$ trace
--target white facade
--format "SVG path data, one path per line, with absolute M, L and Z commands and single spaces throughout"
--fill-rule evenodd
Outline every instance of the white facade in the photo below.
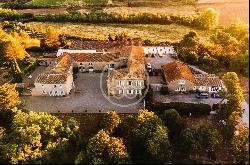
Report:
M 173 47 L 171 46 L 157 46 L 153 47 L 143 47 L 144 51 L 144 54 L 157 54 L 162 55 L 175 54 L 175 51 Z
M 32 96 L 64 96 L 69 94 L 74 85 L 73 78 L 72 74 L 71 76 L 70 74 L 67 78 L 66 82 L 61 84 L 57 83 L 57 84 L 37 83 L 38 82 L 34 83 L 35 87 L 35 88 L 32 89 Z

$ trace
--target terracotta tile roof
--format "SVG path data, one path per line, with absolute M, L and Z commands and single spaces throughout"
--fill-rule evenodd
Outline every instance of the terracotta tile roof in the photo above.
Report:
M 187 65 L 179 61 L 176 60 L 172 62 L 164 65 L 162 67 L 166 81 L 166 82 L 171 83 L 169 82 L 174 81 L 183 78 L 192 82 L 196 82 L 195 81 L 194 77 L 191 71 Z
M 64 73 L 48 72 L 50 73 L 45 73 L 39 74 L 39 75 L 36 80 L 36 83 L 49 84 L 62 84 L 66 82 L 68 75 L 69 74 Z
M 59 61 L 53 70 L 57 72 L 68 72 L 70 68 L 71 64 L 72 66 L 72 61 L 71 57 L 67 54 L 65 55 L 60 57 L 58 61 Z
M 194 75 L 195 81 L 195 85 L 198 86 L 222 86 L 221 79 L 220 81 L 219 77 L 213 74 L 196 74 Z
M 127 68 L 115 70 L 111 72 L 108 78 L 110 79 L 114 78 L 115 79 L 121 79 L 126 77 L 139 78 L 145 79 L 146 77 L 145 72 L 145 62 L 143 52 L 143 48 L 138 46 L 131 46 L 131 52 L 128 58 Z
M 114 53 L 110 53 L 106 52 L 107 53 L 102 54 L 104 53 L 74 53 L 70 54 L 70 55 L 74 61 L 79 62 L 108 62 L 113 60 L 119 58 L 119 54 Z M 67 52 L 66 54 L 68 54 Z
M 103 49 L 107 50 L 112 49 L 119 49 L 125 46 L 130 46 L 132 43 L 128 41 L 87 41 L 75 40 L 71 40 L 71 44 L 70 49 L 83 49 L 87 50 L 89 49 L 93 50 L 93 49 L 97 50 L 101 50 Z

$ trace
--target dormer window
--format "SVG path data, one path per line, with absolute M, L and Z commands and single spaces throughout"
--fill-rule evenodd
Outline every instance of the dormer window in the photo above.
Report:
M 179 84 L 185 84 L 185 80 L 179 80 Z

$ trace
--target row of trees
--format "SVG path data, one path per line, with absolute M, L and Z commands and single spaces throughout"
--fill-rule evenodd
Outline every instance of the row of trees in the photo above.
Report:
M 17 20 L 36 21 L 43 22 L 47 21 L 52 22 L 70 22 L 93 23 L 112 23 L 135 24 L 169 24 L 174 23 L 186 26 L 189 26 L 207 30 L 212 29 L 216 27 L 218 23 L 218 13 L 213 9 L 207 9 L 198 14 L 188 15 L 161 14 L 143 13 L 130 14 L 124 13 L 109 13 L 99 12 L 81 13 L 75 10 L 67 11 L 63 14 L 51 15 L 50 14 L 46 15 L 21 14 L 19 14 L 15 11 L 11 12 L 11 10 L 1 9 L 0 12 L 0 17 L 4 20 Z
M 249 51 L 248 47 L 249 43 L 249 32 L 247 24 L 239 20 L 235 20 L 228 28 L 223 27 L 217 30 L 210 38 L 210 39 L 204 42 L 194 31 L 190 32 L 186 35 L 183 38 L 179 43 L 178 50 L 178 54 L 179 58 L 185 62 L 192 64 L 199 65 L 209 66 L 213 71 L 217 68 L 224 68 L 235 71 L 244 75 L 249 74 L 248 70 L 249 66 Z

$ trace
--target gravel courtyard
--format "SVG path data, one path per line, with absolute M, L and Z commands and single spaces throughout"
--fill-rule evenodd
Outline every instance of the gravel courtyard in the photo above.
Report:
M 116 103 L 116 104 L 109 102 L 103 95 L 101 91 L 100 84 L 100 79 L 101 73 L 78 73 L 75 82 L 76 92 L 72 91 L 72 94 L 66 97 L 48 97 L 50 96 L 45 97 L 33 96 L 21 96 L 21 98 L 25 104 L 25 107 L 30 110 L 38 112 L 47 112 L 58 113 L 56 112 L 65 113 L 104 113 L 110 110 L 115 110 L 119 113 L 137 113 L 139 108 L 143 108 L 143 103 L 140 102 L 136 104 L 132 105 L 128 107 L 123 107 L 135 102 L 139 99 L 137 98 L 132 99 L 124 98 L 117 99 L 113 97 L 109 99 Z M 104 74 L 102 83 L 103 83 L 104 91 L 106 91 L 106 74 Z

